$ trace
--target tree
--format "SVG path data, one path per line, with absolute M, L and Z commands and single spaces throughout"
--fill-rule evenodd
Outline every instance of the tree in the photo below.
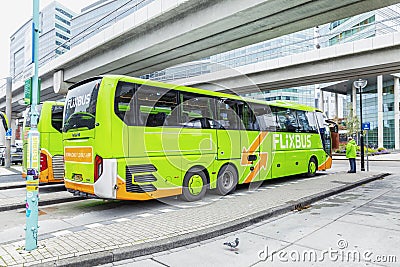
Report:
M 349 112 L 346 120 L 346 124 L 347 132 L 348 136 L 357 136 L 360 130 L 360 122 L 357 116 L 358 115 L 354 115 L 353 108 L 351 103 L 349 103 L 348 108 Z

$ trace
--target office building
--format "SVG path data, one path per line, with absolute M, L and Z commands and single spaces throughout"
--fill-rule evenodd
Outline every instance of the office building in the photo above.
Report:
M 363 122 L 370 122 L 371 129 L 368 133 L 368 145 L 375 147 L 395 148 L 395 113 L 396 113 L 394 100 L 395 98 L 395 84 L 398 80 L 399 75 L 382 75 L 377 77 L 359 77 L 368 80 L 367 85 L 363 90 Z M 391 6 L 365 13 L 357 16 L 336 21 L 322 27 L 320 31 L 321 36 L 320 38 L 321 46 L 328 46 L 377 36 L 378 35 L 400 31 L 400 4 L 396 4 Z M 344 81 L 321 88 L 323 90 L 330 90 L 332 86 L 346 88 L 347 92 L 346 99 L 344 106 L 347 110 L 347 113 L 354 109 L 358 118 L 360 118 L 360 108 L 359 110 L 360 96 L 358 90 L 353 87 L 353 81 Z M 399 92 L 397 87 L 396 93 L 398 96 Z M 382 133 L 378 134 L 379 130 Z
M 65 42 L 71 38 L 71 18 L 77 14 L 59 3 L 54 1 L 42 9 L 39 16 L 40 22 L 39 49 L 39 64 L 41 66 L 53 59 L 58 55 L 62 54 L 70 49 L 69 45 Z M 13 34 L 11 35 L 10 50 L 10 74 L 13 79 L 13 82 L 24 79 L 24 73 L 31 71 L 28 66 L 30 62 L 31 56 L 32 24 L 32 19 L 30 19 Z

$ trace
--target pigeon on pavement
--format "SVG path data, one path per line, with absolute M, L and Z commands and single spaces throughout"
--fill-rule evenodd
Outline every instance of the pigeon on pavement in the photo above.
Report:
M 232 249 L 236 249 L 238 247 L 239 243 L 239 238 L 236 238 L 235 241 L 231 242 L 225 242 L 224 245 L 225 245 Z

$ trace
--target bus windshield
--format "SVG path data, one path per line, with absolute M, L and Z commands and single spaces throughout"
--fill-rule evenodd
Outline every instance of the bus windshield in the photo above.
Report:
M 85 129 L 89 130 L 95 128 L 95 118 L 96 104 L 98 92 L 101 80 L 100 78 L 99 78 L 77 86 L 71 89 L 68 93 L 66 99 L 66 103 L 64 111 L 64 123 L 63 132 L 67 132 L 71 130 L 78 130 Z

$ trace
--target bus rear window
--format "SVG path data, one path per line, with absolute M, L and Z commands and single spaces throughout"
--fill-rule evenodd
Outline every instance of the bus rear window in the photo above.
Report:
M 68 92 L 65 104 L 64 115 L 64 123 L 63 132 L 67 132 L 70 130 L 89 130 L 95 128 L 95 119 L 96 105 L 99 87 L 100 87 L 101 79 L 96 79 L 80 85 L 72 89 Z

